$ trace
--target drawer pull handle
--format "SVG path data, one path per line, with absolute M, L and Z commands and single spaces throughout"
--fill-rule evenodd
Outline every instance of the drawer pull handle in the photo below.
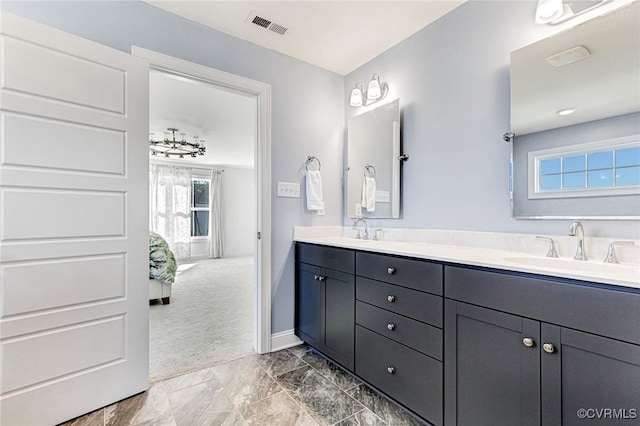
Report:
M 553 353 L 555 352 L 555 348 L 553 344 L 548 343 L 544 343 L 546 344 L 543 344 L 543 350 L 547 353 Z
M 533 347 L 535 343 L 533 339 L 528 337 L 527 337 L 523 339 L 523 342 L 524 346 L 529 347 Z
M 387 368 L 387 372 L 390 374 L 395 374 L 395 368 L 391 366 L 390 366 L 388 367 Z
M 387 269 L 387 273 L 391 275 L 395 274 L 396 271 L 395 268 L 388 267 L 390 268 Z
M 388 302 L 392 302 L 391 303 L 395 302 L 396 297 L 392 295 L 388 295 L 387 298 Z
M 388 323 L 387 326 L 388 330 L 392 331 L 396 328 L 395 324 L 391 323 Z

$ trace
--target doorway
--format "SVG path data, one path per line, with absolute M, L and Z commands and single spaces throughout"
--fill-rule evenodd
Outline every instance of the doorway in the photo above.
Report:
M 252 154 L 254 169 L 254 207 L 250 217 L 251 226 L 245 226 L 252 231 L 254 263 L 251 269 L 253 285 L 253 349 L 258 353 L 270 352 L 271 346 L 270 318 L 271 303 L 270 238 L 271 234 L 270 195 L 271 188 L 270 153 L 270 85 L 247 79 L 143 49 L 134 47 L 132 53 L 147 60 L 150 64 L 150 73 L 160 72 L 170 75 L 175 79 L 181 79 L 194 83 L 214 86 L 220 90 L 253 99 L 255 103 L 254 111 L 255 127 L 254 145 Z M 194 169 L 203 168 L 195 164 Z

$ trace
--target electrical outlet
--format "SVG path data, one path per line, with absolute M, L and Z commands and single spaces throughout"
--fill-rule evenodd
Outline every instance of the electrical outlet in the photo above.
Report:
M 277 182 L 277 196 L 279 197 L 300 198 L 300 183 L 281 182 Z
M 375 196 L 375 201 L 378 202 L 385 203 L 389 203 L 390 201 L 390 192 L 388 191 L 376 191 Z

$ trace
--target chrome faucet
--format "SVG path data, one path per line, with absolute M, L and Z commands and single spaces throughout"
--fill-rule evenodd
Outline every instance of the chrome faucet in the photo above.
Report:
M 569 230 L 569 236 L 578 236 L 578 245 L 576 253 L 574 257 L 575 260 L 585 261 L 589 260 L 588 259 L 585 252 L 584 245 L 584 231 L 581 222 L 577 221 L 571 223 Z
M 354 229 L 358 231 L 356 239 L 362 239 L 367 240 L 369 239 L 369 235 L 367 222 L 364 219 L 360 218 L 354 222 L 353 229 Z M 358 227 L 358 223 L 360 222 L 364 223 L 364 237 L 361 236 L 360 230 Z

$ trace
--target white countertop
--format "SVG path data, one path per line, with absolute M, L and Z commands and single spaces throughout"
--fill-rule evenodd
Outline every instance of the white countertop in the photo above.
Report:
M 570 257 L 548 258 L 543 255 L 525 252 L 473 246 L 455 245 L 417 241 L 383 241 L 362 240 L 340 235 L 343 233 L 340 227 L 296 227 L 294 234 L 294 241 L 309 243 L 425 259 L 460 264 L 487 267 L 504 270 L 524 272 L 556 277 L 560 277 L 640 289 L 640 263 L 606 264 L 600 259 L 583 262 L 574 260 Z M 493 234 L 499 235 L 501 239 L 509 238 L 509 234 Z M 522 238 L 521 234 L 511 234 L 518 238 Z M 535 239 L 534 235 L 526 238 Z M 447 231 L 436 231 L 442 233 Z

